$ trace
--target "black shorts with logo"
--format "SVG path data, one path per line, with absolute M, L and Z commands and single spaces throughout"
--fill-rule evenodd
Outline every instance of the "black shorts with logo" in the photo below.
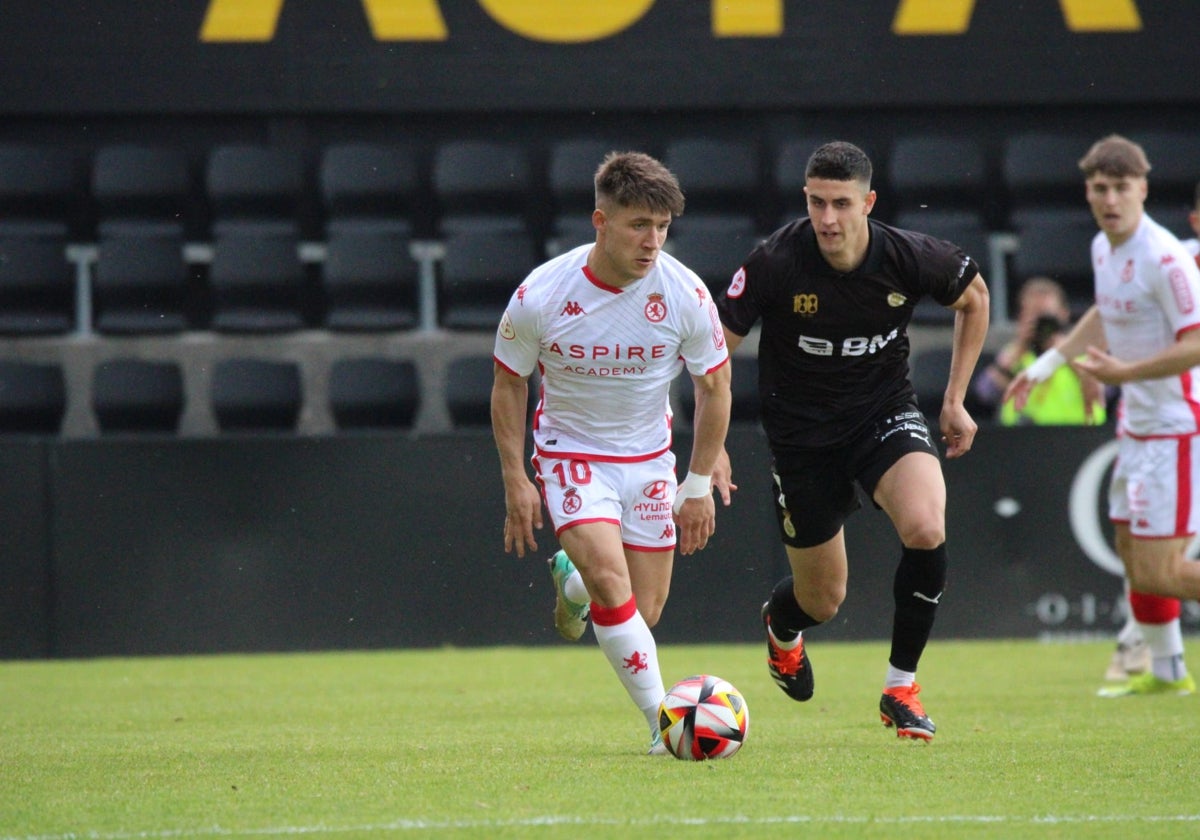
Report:
M 855 489 L 856 482 L 870 499 L 876 485 L 885 472 L 903 456 L 912 452 L 927 452 L 941 458 L 927 421 L 914 402 L 897 404 L 879 416 L 876 422 L 865 426 L 861 434 L 844 445 L 810 450 L 786 450 L 773 453 L 774 502 L 783 541 L 786 545 L 801 548 L 822 544 L 837 534 L 850 514 L 862 507 Z

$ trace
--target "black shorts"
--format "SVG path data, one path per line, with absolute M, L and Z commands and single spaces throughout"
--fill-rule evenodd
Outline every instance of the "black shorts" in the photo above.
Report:
M 840 446 L 810 450 L 788 450 L 773 453 L 774 502 L 783 543 L 798 548 L 820 545 L 836 535 L 850 514 L 862 507 L 855 489 L 856 482 L 869 499 L 882 475 L 903 456 L 912 452 L 927 452 L 941 458 L 926 419 L 914 402 L 897 406 L 866 427 L 859 436 Z

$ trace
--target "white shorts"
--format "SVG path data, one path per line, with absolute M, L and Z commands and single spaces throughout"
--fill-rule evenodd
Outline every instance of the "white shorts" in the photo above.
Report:
M 630 463 L 552 458 L 535 455 L 532 462 L 556 536 L 572 526 L 592 522 L 610 522 L 620 527 L 624 547 L 637 551 L 670 551 L 676 547 L 676 535 L 672 512 L 676 492 L 675 455 L 669 450 L 658 458 Z
M 1128 523 L 1132 535 L 1147 538 L 1175 538 L 1193 536 L 1200 527 L 1200 436 L 1177 437 L 1148 439 L 1119 438 L 1117 459 L 1113 471 L 1109 497 L 1109 516 L 1115 522 Z

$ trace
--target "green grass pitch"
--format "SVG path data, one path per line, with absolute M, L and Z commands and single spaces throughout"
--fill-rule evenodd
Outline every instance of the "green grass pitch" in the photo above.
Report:
M 821 643 L 815 633 L 811 645 L 817 693 L 806 705 L 789 701 L 767 677 L 761 645 L 663 646 L 659 653 L 667 683 L 694 673 L 715 673 L 739 686 L 751 710 L 747 745 L 732 759 L 697 764 L 646 756 L 641 720 L 592 642 L 540 648 L 499 648 L 0 663 L 0 840 L 180 840 L 245 837 L 390 837 L 637 838 L 786 836 L 967 838 L 1184 837 L 1200 832 L 1195 783 L 1200 696 L 1101 700 L 1094 695 L 1112 647 L 1106 643 L 1044 645 L 1033 642 L 931 642 L 920 675 L 926 708 L 940 728 L 933 744 L 898 740 L 876 715 L 887 646 L 877 643 Z

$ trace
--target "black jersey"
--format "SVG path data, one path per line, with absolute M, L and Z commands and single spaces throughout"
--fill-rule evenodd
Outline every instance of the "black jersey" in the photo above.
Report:
M 838 272 L 821 255 L 811 223 L 806 217 L 782 227 L 754 250 L 716 301 L 724 326 L 743 337 L 761 320 L 762 326 L 759 347 L 759 390 L 764 428 L 774 449 L 812 448 L 835 445 L 854 436 L 882 410 L 915 396 L 909 379 L 907 326 L 917 301 L 928 295 L 944 306 L 955 302 L 979 271 L 976 262 L 957 246 L 921 233 L 894 228 L 869 218 L 869 245 L 863 264 L 849 272 Z

